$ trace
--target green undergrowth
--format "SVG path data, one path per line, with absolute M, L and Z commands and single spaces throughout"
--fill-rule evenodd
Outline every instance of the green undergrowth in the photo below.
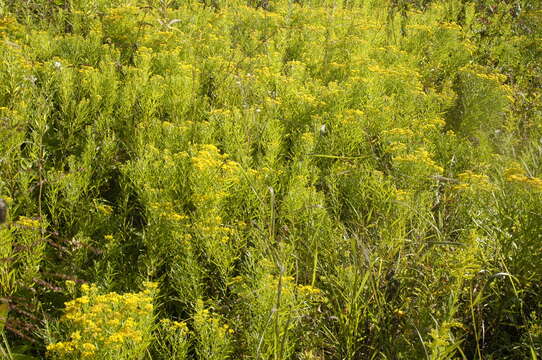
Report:
M 278 0 L 56 0 L 0 1 L 0 195 L 9 205 L 8 222 L 0 227 L 0 329 L 4 329 L 0 357 L 10 359 L 37 358 L 66 359 L 538 359 L 542 352 L 542 12 L 536 1 Z

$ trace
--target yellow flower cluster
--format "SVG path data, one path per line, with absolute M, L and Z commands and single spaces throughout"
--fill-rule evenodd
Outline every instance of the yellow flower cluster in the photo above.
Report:
M 16 18 L 11 16 L 2 16 L 2 18 L 0 18 L 0 35 L 5 36 L 6 34 L 17 32 L 17 31 L 22 29 L 22 27 L 18 22 Z
M 16 225 L 26 228 L 39 228 L 40 224 L 38 220 L 37 220 L 22 216 L 17 220 Z
M 134 16 L 140 13 L 140 9 L 136 6 L 126 5 L 127 6 L 109 8 L 107 12 L 109 13 L 105 16 L 106 18 L 111 17 L 119 17 L 121 18 L 125 16 Z
M 197 339 L 197 352 L 206 358 L 213 359 L 226 359 L 231 350 L 231 342 L 230 337 L 235 331 L 226 323 L 222 321 L 218 314 L 214 314 L 204 307 L 203 301 L 200 298 L 196 303 L 196 310 L 193 317 L 194 328 Z
M 425 166 L 429 169 L 438 173 L 441 173 L 445 170 L 440 166 L 431 158 L 431 154 L 424 148 L 419 148 L 412 154 L 401 155 L 393 157 L 394 161 L 402 163 L 412 163 L 421 164 Z
M 234 228 L 223 225 L 221 216 L 209 214 L 211 215 L 196 223 L 195 226 L 196 231 L 203 237 L 210 239 L 216 239 L 220 241 L 220 243 L 225 244 L 229 241 L 231 237 L 236 231 Z
M 445 23 L 441 23 L 440 26 L 441 28 L 451 30 L 461 30 L 461 26 L 454 22 L 443 22 Z
M 173 321 L 169 319 L 160 319 L 160 324 L 165 327 L 174 330 L 178 330 L 183 334 L 187 334 L 189 331 L 187 324 L 184 322 Z
M 82 296 L 66 303 L 65 313 L 61 321 L 71 330 L 69 340 L 55 343 L 48 345 L 47 349 L 50 354 L 59 358 L 70 357 L 75 357 L 101 359 L 108 355 L 118 354 L 119 358 L 139 347 L 149 338 L 152 329 L 153 317 L 153 298 L 157 287 L 156 283 L 146 283 L 146 288 L 143 292 L 135 293 L 118 294 L 114 292 L 106 294 L 99 294 L 96 286 L 84 284 L 81 286 Z
M 200 150 L 192 158 L 192 163 L 195 168 L 200 171 L 204 171 L 204 170 L 221 168 L 227 172 L 233 172 L 239 169 L 239 164 L 226 158 L 230 157 L 226 154 L 220 154 L 218 148 L 212 144 L 208 144 L 202 146 Z
M 409 199 L 411 195 L 411 193 L 407 191 L 399 189 L 398 188 L 395 192 L 395 198 L 399 201 L 405 201 Z
M 434 117 L 436 118 L 428 119 L 424 119 L 416 124 L 417 126 L 417 133 L 421 133 L 422 134 L 427 133 L 428 130 L 438 130 L 440 131 L 446 124 L 445 120 L 439 117 Z
M 406 151 L 407 147 L 407 146 L 405 143 L 396 141 L 394 141 L 390 143 L 388 147 L 388 150 L 393 153 L 397 153 L 399 152 Z
M 234 161 L 228 160 L 228 154 L 220 154 L 218 149 L 213 145 L 202 145 L 200 149 L 191 159 L 193 167 L 196 171 L 192 173 L 192 180 L 194 184 L 194 193 L 192 197 L 195 203 L 207 211 L 216 206 L 229 195 L 228 188 L 230 185 L 239 183 L 241 178 L 240 165 Z
M 106 215 L 110 215 L 111 214 L 113 210 L 111 206 L 103 204 L 100 204 L 96 206 L 96 209 L 100 212 Z
M 511 167 L 507 168 L 504 172 L 504 175 L 507 181 L 511 182 L 525 185 L 533 189 L 538 190 L 542 190 L 542 179 L 536 177 L 530 176 L 525 174 L 525 172 L 519 163 L 513 163 Z
M 306 295 L 317 295 L 321 294 L 321 290 L 310 285 L 298 285 L 298 290 L 301 294 Z
M 469 190 L 467 189 L 475 190 L 492 191 L 496 189 L 496 185 L 490 182 L 488 175 L 478 174 L 468 170 L 459 174 L 458 177 L 461 182 L 460 184 L 454 186 L 453 189 L 458 190 Z
M 500 84 L 507 80 L 507 76 L 499 73 L 490 73 L 488 74 L 486 69 L 482 66 L 478 65 L 467 65 L 459 69 L 459 70 L 473 75 L 481 79 L 491 81 Z
M 521 174 L 512 174 L 507 177 L 507 181 L 513 182 L 520 183 L 528 186 L 534 189 L 542 191 L 542 179 L 536 177 L 532 177 Z
M 194 316 L 194 322 L 196 327 L 209 326 L 214 330 L 215 334 L 218 338 L 224 338 L 228 334 L 233 334 L 235 331 L 226 323 L 221 324 L 221 320 L 217 315 L 212 313 L 207 309 L 200 309 Z
M 188 219 L 187 215 L 179 213 L 174 209 L 174 203 L 167 201 L 163 201 L 159 202 L 153 202 L 149 203 L 149 208 L 155 212 L 160 218 L 176 222 L 180 222 Z

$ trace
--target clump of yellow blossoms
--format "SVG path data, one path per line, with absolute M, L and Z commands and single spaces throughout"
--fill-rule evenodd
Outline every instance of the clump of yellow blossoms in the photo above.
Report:
M 509 182 L 521 184 L 527 186 L 533 190 L 542 191 L 542 179 L 535 177 L 526 175 L 519 165 L 515 164 L 514 166 L 506 170 L 505 169 L 505 174 L 506 178 Z
M 207 145 L 202 145 L 200 150 L 192 157 L 192 162 L 195 169 L 202 171 L 210 169 L 212 170 L 220 168 L 227 173 L 235 173 L 239 168 L 239 164 L 231 160 L 227 160 L 228 156 L 227 154 L 220 154 L 220 153 L 217 147 L 211 144 L 205 144 Z
M 164 359 L 186 359 L 188 353 L 190 342 L 189 336 L 191 333 L 186 323 L 184 322 L 173 321 L 168 319 L 161 319 L 157 325 L 155 340 L 155 346 L 158 351 L 162 355 Z
M 469 170 L 466 171 L 457 175 L 460 181 L 461 182 L 453 187 L 456 190 L 474 190 L 491 191 L 496 190 L 497 186 L 492 183 L 487 175 L 477 174 Z
M 444 172 L 443 168 L 434 161 L 431 156 L 430 152 L 423 148 L 419 148 L 413 153 L 402 155 L 400 155 L 393 157 L 393 161 L 400 163 L 407 163 L 419 165 L 427 169 L 427 171 L 434 172 L 441 174 Z
M 99 294 L 98 288 L 94 285 L 81 285 L 82 296 L 66 303 L 65 313 L 61 320 L 68 330 L 69 339 L 47 345 L 48 354 L 54 359 L 135 359 L 146 350 L 151 340 L 154 319 L 153 314 L 153 301 L 157 287 L 156 283 L 146 283 L 144 292 L 120 294 L 114 292 L 106 294 Z
M 504 173 L 506 180 L 512 183 L 520 184 L 525 186 L 532 190 L 538 191 L 542 191 L 542 179 L 532 176 L 527 175 L 519 163 L 513 163 L 512 166 L 505 170 Z
M 193 317 L 196 336 L 196 352 L 199 358 L 213 360 L 220 360 L 228 358 L 233 349 L 232 346 L 231 336 L 235 332 L 227 323 L 223 323 L 221 318 L 216 314 L 211 312 L 205 308 L 202 300 L 198 300 L 196 303 L 195 313 Z
M 514 174 L 515 175 L 511 175 L 507 178 L 509 181 L 521 183 L 528 185 L 537 190 L 542 190 L 542 179 L 539 178 L 522 175 Z
M 39 228 L 39 221 L 37 220 L 22 216 L 19 219 L 15 224 L 24 228 L 28 228 L 32 229 L 33 228 Z

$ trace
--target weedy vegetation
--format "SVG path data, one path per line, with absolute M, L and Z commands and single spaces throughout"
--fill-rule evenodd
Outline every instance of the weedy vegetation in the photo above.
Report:
M 0 2 L 0 198 L 0 279 L 0 358 L 5 359 L 267 359 L 271 360 L 376 359 L 540 359 L 542 352 L 542 8 L 537 0 L 54 0 L 4 0 Z

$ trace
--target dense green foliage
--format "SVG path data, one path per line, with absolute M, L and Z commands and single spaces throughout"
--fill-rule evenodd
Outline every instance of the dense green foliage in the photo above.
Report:
M 0 358 L 103 359 L 538 359 L 542 352 L 542 12 L 536 1 L 387 0 L 2 0 L 0 6 L 0 195 L 9 206 L 6 224 L 0 226 L 0 331 L 4 332 Z

